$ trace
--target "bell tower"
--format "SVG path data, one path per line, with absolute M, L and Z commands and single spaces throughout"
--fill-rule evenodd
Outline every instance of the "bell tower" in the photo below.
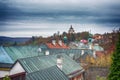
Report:
M 72 26 L 73 25 L 71 25 L 68 31 L 69 34 L 74 34 L 75 32 Z

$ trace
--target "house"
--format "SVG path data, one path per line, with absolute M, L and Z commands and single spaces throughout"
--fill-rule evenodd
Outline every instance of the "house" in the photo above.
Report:
M 58 44 L 53 41 L 52 43 L 49 43 L 51 45 L 45 45 L 48 43 L 45 44 L 40 44 L 39 48 L 41 49 L 42 53 L 46 54 L 44 55 L 51 54 L 49 55 L 58 54 L 65 54 L 72 58 L 74 60 L 79 63 L 81 58 L 84 56 L 84 59 L 86 55 L 93 55 L 93 50 L 88 48 L 90 47 L 86 44 L 81 43 L 77 43 L 73 42 L 70 44 L 76 44 L 74 45 L 78 44 L 78 46 L 74 48 L 70 48 L 65 45 L 67 47 L 61 47 L 63 46 L 57 47 L 55 47 L 57 46 L 52 44 L 56 44 Z M 50 46 L 52 45 L 53 47 Z
M 0 49 L 0 77 L 4 77 L 5 75 L 9 75 L 9 74 L 11 67 L 9 66 L 13 65 L 16 60 L 20 58 L 24 58 L 29 57 L 44 55 L 44 54 L 39 51 L 39 47 L 38 46 L 34 46 L 30 45 L 28 46 L 13 46 L 5 47 L 1 46 Z
M 96 34 L 92 37 L 96 40 L 98 40 L 103 38 L 104 37 L 100 34 Z
M 93 45 L 94 54 L 93 52 L 93 54 L 95 58 L 98 57 L 105 55 L 104 54 L 104 50 L 100 45 L 99 47 L 99 43 L 98 45 L 97 43 Z
M 30 45 L 28 46 L 16 46 L 2 47 L 1 45 L 0 50 L 0 63 L 12 63 L 13 64 L 17 59 L 22 58 L 31 57 L 41 55 L 45 55 L 39 51 L 39 46 L 36 46 Z
M 8 63 L 0 63 L 0 78 L 6 76 L 4 75 L 9 75 L 10 70 L 12 66 L 12 64 Z
M 89 45 L 87 44 L 82 43 L 84 42 L 71 42 L 69 45 L 70 48 L 73 49 L 89 49 Z
M 52 55 L 38 56 L 25 58 L 19 59 L 17 60 L 10 72 L 10 75 L 17 74 L 22 72 L 26 72 L 26 76 L 34 72 L 44 70 L 49 68 L 53 66 L 57 66 L 69 79 L 70 80 L 81 80 L 79 79 L 83 80 L 84 76 L 84 69 L 77 63 L 68 56 L 64 54 L 54 54 L 56 55 Z M 36 73 L 32 75 L 38 74 Z
M 103 36 L 104 35 L 99 34 L 95 34 L 93 37 L 94 39 L 93 43 L 97 43 L 96 42 L 100 44 L 104 43 Z
M 61 40 L 57 41 L 56 40 L 52 40 L 52 43 L 46 43 L 45 45 L 50 49 L 69 49 L 69 47 L 64 44 Z
M 96 51 L 95 53 L 97 57 L 103 57 L 105 54 L 105 52 L 103 51 Z
M 98 45 L 97 43 L 93 45 L 93 50 L 98 51 L 104 51 L 104 50 L 100 45 L 99 47 L 99 43 Z
M 18 73 L 16 74 L 10 75 L 10 71 L 13 65 L 14 64 L 6 63 L 0 63 L 0 80 L 3 80 L 4 77 L 9 75 L 10 79 L 13 80 L 25 80 L 25 72 Z M 17 69 L 18 69 L 18 68 L 17 67 Z
M 20 80 L 20 78 L 24 80 L 26 75 L 27 76 L 30 72 L 31 74 L 32 76 L 35 71 L 37 73 L 39 71 L 47 69 L 53 66 L 57 66 L 68 78 L 72 80 L 77 79 L 83 78 L 84 74 L 84 70 L 79 64 L 72 60 L 72 58 L 74 59 L 78 59 L 80 57 L 81 51 L 82 50 L 73 49 L 69 49 L 67 46 L 60 42 L 61 43 L 56 43 L 58 44 L 57 48 L 52 47 L 52 48 L 47 45 L 44 45 L 43 49 L 40 48 L 40 46 L 31 46 L 33 45 L 25 46 L 18 46 L 2 47 L 0 49 L 0 55 L 1 55 L 5 56 L 1 58 L 2 68 L 0 71 L 1 77 L 2 78 L 6 75 L 10 75 L 10 78 L 13 80 Z M 14 64 L 12 67 L 10 65 L 9 70 L 3 70 L 3 67 L 4 69 L 6 64 L 7 64 L 8 66 L 7 60 L 11 65 Z M 62 56 L 62 61 L 57 57 L 60 55 Z M 43 51 L 41 50 L 45 49 L 45 55 Z M 4 66 L 4 63 L 7 63 L 5 64 Z M 50 53 L 51 55 L 48 54 Z M 61 54 L 64 53 L 66 54 Z

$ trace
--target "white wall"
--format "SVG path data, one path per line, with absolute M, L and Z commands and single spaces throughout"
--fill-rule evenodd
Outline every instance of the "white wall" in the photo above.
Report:
M 5 77 L 5 75 L 9 75 L 9 71 L 0 71 L 0 77 Z
M 82 50 L 81 55 L 85 54 L 84 53 L 84 50 Z
M 89 49 L 92 49 L 92 44 L 90 44 L 89 47 Z
M 94 49 L 93 53 L 93 57 L 96 58 L 96 51 Z
M 10 75 L 17 74 L 18 73 L 25 72 L 25 70 L 24 70 L 19 62 L 17 62 L 12 68 L 10 71 Z

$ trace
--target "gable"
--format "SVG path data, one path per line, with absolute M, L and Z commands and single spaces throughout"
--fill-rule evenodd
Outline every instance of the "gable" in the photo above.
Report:
M 15 64 L 10 71 L 10 75 L 13 75 L 19 73 L 25 72 L 25 71 L 19 62 L 16 62 Z

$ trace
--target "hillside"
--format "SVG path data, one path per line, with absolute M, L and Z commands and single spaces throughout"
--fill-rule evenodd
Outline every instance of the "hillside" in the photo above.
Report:
M 0 45 L 4 45 L 7 44 L 5 45 L 10 44 L 23 43 L 28 41 L 32 39 L 33 38 L 22 37 L 18 37 L 12 38 L 10 37 L 0 36 Z

